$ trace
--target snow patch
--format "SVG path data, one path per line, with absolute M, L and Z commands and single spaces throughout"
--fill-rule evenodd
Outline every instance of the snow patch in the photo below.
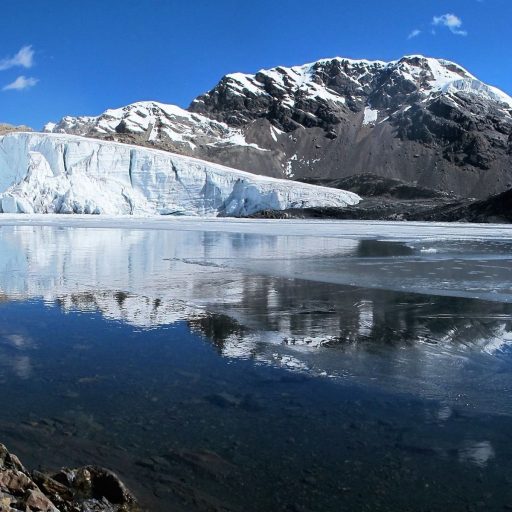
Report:
M 275 142 L 278 142 L 278 136 L 279 136 L 286 132 L 284 132 L 275 127 L 276 126 L 271 125 L 270 128 L 271 137 L 272 137 Z
M 293 167 L 293 163 L 294 161 L 298 161 L 298 157 L 295 153 L 286 163 L 284 167 L 284 171 L 285 175 L 289 178 L 293 178 L 294 176 Z
M 457 92 L 463 92 L 477 95 L 486 99 L 499 103 L 503 103 L 512 108 L 512 98 L 503 92 L 496 88 L 488 85 L 476 79 L 461 79 L 459 80 L 453 81 L 447 84 L 442 87 L 442 92 L 446 93 Z
M 366 108 L 365 106 L 363 121 L 363 125 L 375 124 L 378 118 L 379 111 L 378 110 L 374 110 L 367 106 Z

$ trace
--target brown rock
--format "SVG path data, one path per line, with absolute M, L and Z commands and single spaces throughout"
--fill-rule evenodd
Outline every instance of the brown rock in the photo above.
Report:
M 52 501 L 57 505 L 63 502 L 69 501 L 73 499 L 73 493 L 69 487 L 53 479 L 49 476 L 43 473 L 34 470 L 32 477 L 34 481 L 45 495 L 51 497 Z
M 25 499 L 25 504 L 27 512 L 59 512 L 57 508 L 53 504 L 40 490 L 30 490 Z
M 138 512 L 140 509 L 135 498 L 114 473 L 106 469 L 94 466 L 90 466 L 74 469 L 64 469 L 52 476 L 35 470 L 32 475 L 27 472 L 17 457 L 9 453 L 5 446 L 0 444 L 0 512 L 86 512 Z
M 0 492 L 0 512 L 10 512 L 11 510 L 11 505 L 14 501 L 13 497 Z
M 0 471 L 4 469 L 15 469 L 22 472 L 27 472 L 23 466 L 16 455 L 10 454 L 6 447 L 2 444 L 0 444 Z
M 17 470 L 9 470 L 0 471 L 0 490 L 6 492 L 16 495 L 22 494 L 28 489 L 32 489 L 36 488 L 35 484 L 32 481 L 28 476 L 21 472 Z

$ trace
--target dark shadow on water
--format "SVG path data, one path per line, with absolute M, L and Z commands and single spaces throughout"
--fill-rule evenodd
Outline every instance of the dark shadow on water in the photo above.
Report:
M 374 240 L 360 240 L 355 256 L 363 258 L 366 257 L 385 257 L 408 256 L 412 255 L 416 252 L 411 247 L 404 243 Z

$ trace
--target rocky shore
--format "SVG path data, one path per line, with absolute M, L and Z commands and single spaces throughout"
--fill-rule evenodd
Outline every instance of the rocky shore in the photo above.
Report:
M 10 453 L 4 445 L 0 444 L 0 512 L 137 512 L 141 510 L 136 499 L 113 472 L 96 466 L 89 466 L 73 469 L 65 468 L 50 474 L 37 471 L 28 472 L 16 455 Z

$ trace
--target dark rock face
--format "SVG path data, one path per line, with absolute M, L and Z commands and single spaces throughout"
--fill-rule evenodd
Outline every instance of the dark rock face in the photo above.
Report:
M 76 469 L 65 469 L 53 474 L 47 474 L 36 471 L 29 473 L 15 455 L 9 453 L 5 446 L 0 445 L 0 511 L 13 512 L 19 511 L 28 512 L 138 512 L 140 509 L 135 499 L 115 474 L 105 469 L 93 466 L 88 466 Z
M 368 174 L 363 174 L 337 179 L 303 179 L 304 182 L 334 188 L 351 191 L 363 197 L 382 197 L 406 200 L 419 199 L 433 199 L 437 198 L 441 199 L 456 198 L 444 192 L 434 190 L 409 184 L 397 179 L 385 178 L 376 175 Z
M 31 131 L 33 130 L 29 127 L 24 125 L 16 126 L 12 126 L 14 125 L 0 123 L 0 136 L 4 135 L 8 133 L 15 132 L 23 131 L 23 132 L 27 131 Z
M 417 221 L 489 223 L 499 223 L 503 224 L 512 223 L 512 189 L 484 200 L 455 200 L 445 197 L 406 199 L 391 198 L 386 194 L 379 194 L 364 200 L 357 205 L 344 208 L 311 208 L 302 210 L 292 209 L 278 212 L 274 211 L 261 212 L 254 216 L 260 218 L 302 218 L 325 219 L 362 220 Z
M 512 189 L 497 195 L 489 198 L 485 200 L 468 203 L 463 201 L 462 204 L 451 207 L 439 208 L 424 219 L 445 222 L 454 221 L 477 222 L 512 223 Z
M 165 108 L 153 107 L 155 122 L 144 132 L 139 131 L 141 120 L 147 115 L 135 104 L 116 111 L 108 111 L 97 118 L 65 118 L 57 125 L 56 130 L 145 145 L 186 154 L 259 174 L 296 179 L 338 179 L 368 173 L 385 178 L 401 180 L 411 185 L 453 194 L 463 197 L 483 199 L 512 187 L 512 98 L 480 81 L 463 68 L 452 62 L 418 56 L 409 56 L 390 63 L 335 58 L 295 67 L 279 67 L 261 71 L 253 75 L 238 73 L 227 75 L 210 91 L 194 100 L 187 111 L 167 114 Z M 120 110 L 124 112 L 114 126 L 108 127 L 108 123 Z M 192 144 L 180 143 L 182 135 Z M 234 129 L 243 140 L 233 138 Z
M 511 106 L 483 92 L 487 88 L 457 64 L 414 56 L 390 64 L 359 62 L 337 59 L 315 63 L 309 68 L 278 68 L 250 76 L 228 75 L 211 91 L 195 100 L 189 109 L 246 128 L 250 134 L 251 123 L 264 119 L 270 125 L 286 133 L 274 144 L 266 144 L 259 138 L 258 143 L 275 153 L 291 178 L 338 178 L 361 173 L 372 173 L 383 177 L 400 179 L 413 184 L 466 197 L 485 197 L 504 190 L 512 184 L 512 125 Z M 298 82 L 308 75 L 308 84 L 312 83 L 330 94 L 327 98 L 314 87 L 297 86 L 293 79 L 294 73 L 300 75 Z M 368 107 L 377 112 L 375 122 L 365 122 L 364 110 Z M 439 81 L 453 81 L 456 85 L 443 91 Z

